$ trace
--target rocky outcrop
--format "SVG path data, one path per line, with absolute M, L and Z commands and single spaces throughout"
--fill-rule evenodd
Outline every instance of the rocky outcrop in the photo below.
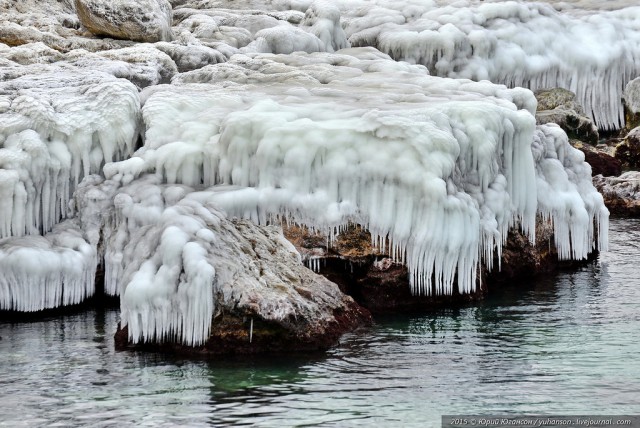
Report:
M 636 170 L 640 169 L 640 127 L 635 127 L 615 148 L 615 156 L 622 164 L 624 168 Z
M 593 182 L 596 187 L 602 194 L 606 205 L 612 214 L 623 216 L 640 216 L 640 172 L 634 171 L 628 171 L 618 177 L 604 177 L 600 175 L 593 177 Z
M 172 12 L 171 4 L 166 0 L 75 0 L 76 11 L 79 19 L 83 26 L 93 34 L 115 38 L 143 42 L 150 42 L 167 41 L 171 39 Z
M 340 286 L 341 290 L 353 297 L 357 302 L 375 314 L 407 312 L 463 305 L 481 299 L 486 292 L 493 287 L 519 278 L 530 277 L 551 272 L 557 269 L 562 265 L 553 244 L 553 227 L 550 222 L 539 219 L 536 224 L 536 242 L 532 244 L 522 232 L 514 228 L 509 232 L 507 241 L 503 247 L 501 260 L 496 256 L 493 264 L 494 269 L 489 271 L 482 267 L 480 274 L 480 279 L 476 292 L 469 294 L 454 293 L 450 296 L 416 296 L 411 293 L 409 283 L 409 274 L 406 267 L 393 261 L 388 255 L 372 246 L 370 234 L 361 228 L 354 226 L 344 230 L 330 246 L 325 237 L 300 226 L 284 226 L 284 235 L 294 244 L 309 266 Z
M 230 220 L 210 202 L 213 194 L 179 185 L 159 185 L 155 177 L 149 176 L 121 188 L 109 180 L 102 183 L 98 176 L 92 176 L 76 195 L 76 204 L 83 227 L 92 238 L 102 237 L 106 244 L 97 243 L 98 248 L 104 247 L 106 294 L 121 294 L 122 333 L 118 335 L 120 348 L 153 343 L 174 351 L 201 354 L 272 352 L 286 350 L 308 351 L 326 349 L 344 333 L 370 321 L 370 315 L 350 297 L 342 293 L 336 284 L 306 268 L 294 247 L 284 239 L 280 228 L 273 226 L 259 226 L 247 220 Z
M 592 175 L 617 176 L 622 173 L 622 165 L 621 161 L 612 156 L 610 147 L 604 144 L 595 146 L 590 145 L 577 140 L 571 140 L 570 142 L 572 146 L 580 150 L 584 153 L 586 162 L 589 163 L 592 169 Z
M 583 107 L 576 101 L 576 97 L 574 93 L 562 88 L 556 88 L 544 90 L 536 91 L 535 94 L 538 104 L 536 114 L 536 122 L 540 124 L 555 123 L 559 125 L 567 134 L 571 138 L 586 142 L 590 144 L 597 144 L 599 137 L 597 126 L 585 114 Z

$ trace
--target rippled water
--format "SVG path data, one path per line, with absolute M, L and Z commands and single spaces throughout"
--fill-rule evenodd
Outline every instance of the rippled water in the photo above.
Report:
M 340 344 L 326 354 L 309 357 L 212 361 L 178 361 L 155 355 L 113 351 L 113 335 L 117 319 L 117 311 L 93 311 L 31 323 L 0 323 L 0 426 L 191 426 L 218 425 L 303 426 L 307 425 L 352 426 L 440 426 L 440 415 L 451 413 L 539 413 L 640 414 L 640 278 L 637 267 L 640 262 L 640 220 L 613 220 L 611 234 L 611 252 L 602 254 L 599 262 L 531 284 L 516 284 L 493 295 L 477 306 L 417 316 L 380 319 L 373 328 L 344 336 Z

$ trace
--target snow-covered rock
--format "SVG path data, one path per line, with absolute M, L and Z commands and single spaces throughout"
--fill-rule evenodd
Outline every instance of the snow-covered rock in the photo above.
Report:
M 75 6 L 78 17 L 83 26 L 94 34 L 141 42 L 171 41 L 172 9 L 171 4 L 166 0 L 75 0 Z
M 594 2 L 578 2 L 480 1 L 476 0 L 446 1 L 414 1 L 364 0 L 360 2 L 348 1 L 340 2 L 345 31 L 352 46 L 374 46 L 396 59 L 426 65 L 434 75 L 479 80 L 485 79 L 511 87 L 522 86 L 533 90 L 561 87 L 576 93 L 578 101 L 600 129 L 618 129 L 624 124 L 624 113 L 620 101 L 625 83 L 640 75 L 640 8 L 634 0 L 616 2 L 605 10 Z

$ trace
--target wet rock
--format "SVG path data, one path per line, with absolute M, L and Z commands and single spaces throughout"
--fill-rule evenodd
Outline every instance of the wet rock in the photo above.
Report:
M 605 145 L 599 145 L 595 147 L 577 140 L 571 140 L 570 142 L 572 146 L 580 150 L 584 153 L 586 162 L 589 163 L 592 169 L 592 175 L 596 175 L 600 174 L 604 176 L 619 176 L 622 172 L 622 162 L 610 154 L 610 148 Z
M 456 293 L 450 296 L 415 296 L 411 293 L 407 268 L 401 264 L 394 262 L 387 254 L 372 246 L 370 233 L 359 227 L 353 226 L 343 231 L 330 246 L 325 236 L 297 226 L 284 227 L 284 234 L 296 247 L 310 266 L 340 286 L 341 290 L 354 298 L 358 303 L 374 313 L 414 312 L 445 307 L 459 306 L 482 299 L 485 293 L 494 286 L 522 277 L 529 277 L 554 271 L 561 266 L 553 242 L 553 227 L 549 222 L 538 220 L 536 227 L 536 241 L 533 245 L 519 230 L 513 228 L 509 233 L 507 243 L 503 246 L 502 260 L 495 259 L 493 272 L 481 267 L 477 291 L 469 295 Z
M 604 177 L 600 175 L 593 177 L 594 186 L 600 191 L 603 196 L 605 204 L 612 214 L 623 216 L 631 216 L 636 217 L 640 216 L 640 172 L 634 171 L 628 171 L 618 177 Z
M 576 102 L 574 93 L 562 88 L 555 88 L 544 90 L 536 91 L 535 94 L 538 104 L 536 115 L 536 121 L 538 125 L 550 123 L 556 123 L 564 130 L 570 138 L 577 139 L 595 145 L 599 139 L 598 129 L 591 119 L 586 116 L 583 107 Z
M 171 4 L 166 0 L 75 0 L 76 11 L 79 19 L 83 26 L 93 34 L 140 42 L 154 42 L 171 40 L 172 11 Z
M 640 169 L 640 127 L 635 127 L 615 148 L 615 156 L 622 164 L 624 168 L 637 170 Z

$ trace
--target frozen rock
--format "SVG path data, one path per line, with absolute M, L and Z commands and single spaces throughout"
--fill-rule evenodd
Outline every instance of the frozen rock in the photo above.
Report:
M 79 208 L 90 210 L 81 219 L 90 221 L 89 230 L 95 230 L 96 212 L 91 207 L 99 206 L 106 200 L 104 196 L 112 195 L 114 222 L 104 221 L 102 227 L 113 228 L 102 235 L 108 237 L 106 245 L 106 281 L 116 283 L 121 296 L 121 326 L 126 328 L 129 342 L 175 342 L 190 346 L 205 345 L 211 353 L 226 352 L 230 346 L 245 353 L 280 348 L 283 340 L 290 346 L 306 349 L 326 348 L 342 333 L 366 321 L 368 317 L 351 298 L 343 295 L 335 284 L 305 268 L 296 250 L 283 236 L 280 228 L 259 226 L 244 220 L 231 221 L 215 207 L 209 190 L 197 192 L 187 186 L 177 185 L 159 185 L 157 177 L 147 176 L 119 189 L 113 188 L 113 182 L 100 183 L 92 177 L 79 199 L 92 198 Z M 249 319 L 253 325 L 252 334 Z
M 602 193 L 605 202 L 610 211 L 615 214 L 623 216 L 640 216 L 640 172 L 634 171 L 628 171 L 617 177 L 603 177 L 602 175 L 594 176 L 593 181 L 597 189 Z
M 166 0 L 75 0 L 76 11 L 82 25 L 94 34 L 141 42 L 148 42 L 167 41 L 171 39 L 172 11 L 171 4 Z
M 59 221 L 68 215 L 68 203 L 75 187 L 84 176 L 100 172 L 104 163 L 123 159 L 132 152 L 138 134 L 137 119 L 140 106 L 137 89 L 129 82 L 101 72 L 82 70 L 67 70 L 35 65 L 23 69 L 40 72 L 33 74 L 28 73 L 0 82 L 0 186 L 3 202 L 0 208 L 0 238 L 47 232 Z
M 178 75 L 171 84 L 145 90 L 143 115 L 146 126 L 145 145 L 129 160 L 104 166 L 107 177 L 127 183 L 150 171 L 168 182 L 193 186 L 232 185 L 215 192 L 215 204 L 231 215 L 251 219 L 263 225 L 276 215 L 326 233 L 330 240 L 349 224 L 358 223 L 371 232 L 373 243 L 409 267 L 414 294 L 471 293 L 476 285 L 476 268 L 481 261 L 491 268 L 510 227 L 518 224 L 532 240 L 537 212 L 556 225 L 558 253 L 561 258 L 583 258 L 600 244 L 605 249 L 608 213 L 591 183 L 591 172 L 581 153 L 569 146 L 566 134 L 558 126 L 544 125 L 536 129 L 533 115 L 537 101 L 530 91 L 481 82 L 430 77 L 423 67 L 395 62 L 371 49 L 348 49 L 348 54 L 236 55 L 229 62 Z
M 485 79 L 512 87 L 526 87 L 533 90 L 561 87 L 576 93 L 578 102 L 600 130 L 618 129 L 625 123 L 621 102 L 623 85 L 640 74 L 640 33 L 638 29 L 640 10 L 634 0 L 614 2 L 618 10 L 602 10 L 601 6 L 581 2 L 565 3 L 563 7 L 553 7 L 559 2 L 478 1 L 474 0 L 448 1 L 396 2 L 385 0 L 342 2 L 342 20 L 345 24 L 345 31 L 352 46 L 374 46 L 396 59 L 426 65 L 434 75 L 479 80 Z

